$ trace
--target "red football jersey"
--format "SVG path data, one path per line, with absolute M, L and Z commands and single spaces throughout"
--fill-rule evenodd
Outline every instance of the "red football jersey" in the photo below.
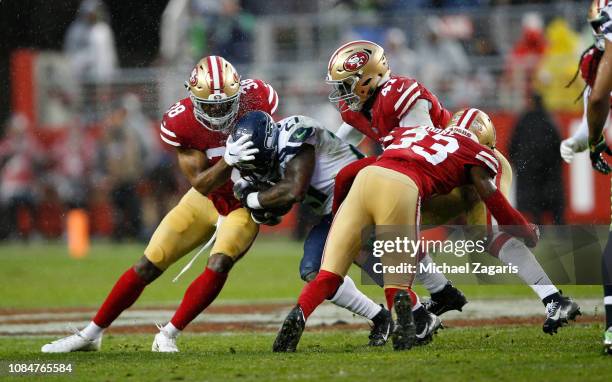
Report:
M 228 135 L 222 132 L 217 132 L 209 130 L 196 120 L 193 109 L 193 105 L 189 97 L 181 100 L 169 108 L 162 118 L 160 137 L 168 145 L 175 148 L 196 149 L 205 153 L 211 166 L 221 159 L 225 151 L 225 146 Z M 264 111 L 273 115 L 278 107 L 278 96 L 276 92 L 269 84 L 257 79 L 246 79 L 241 82 L 241 92 L 238 113 L 235 122 L 248 112 L 258 110 Z M 208 195 L 219 213 L 224 216 L 241 206 L 239 201 L 233 196 L 233 182 L 230 180 Z
M 341 112 L 342 120 L 370 138 L 377 141 L 386 136 L 394 129 L 400 125 L 401 120 L 411 109 L 420 98 L 431 102 L 430 117 L 435 126 L 442 128 L 450 121 L 451 114 L 443 108 L 437 97 L 414 79 L 407 77 L 392 75 L 386 83 L 377 89 L 374 102 L 368 113 L 362 111 L 356 112 L 348 110 Z M 345 105 L 341 103 L 341 108 Z
M 589 51 L 585 53 L 580 63 L 580 68 L 581 76 L 587 85 L 591 87 L 594 85 L 595 80 L 597 72 L 597 68 L 601 59 L 603 52 L 599 51 L 597 48 L 593 47 Z
M 391 169 L 405 174 L 411 177 L 419 188 L 421 197 L 427 199 L 435 195 L 446 194 L 456 187 L 470 183 L 466 169 L 473 166 L 480 166 L 487 170 L 493 177 L 497 174 L 499 165 L 497 158 L 491 150 L 475 141 L 466 134 L 461 134 L 458 129 L 444 130 L 432 127 L 419 126 L 412 128 L 397 128 L 388 136 L 384 138 L 385 150 L 375 165 Z

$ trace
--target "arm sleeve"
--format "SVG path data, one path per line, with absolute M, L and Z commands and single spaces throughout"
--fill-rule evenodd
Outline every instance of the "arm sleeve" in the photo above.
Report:
M 430 102 L 424 99 L 418 99 L 408 112 L 404 114 L 400 120 L 399 127 L 411 127 L 424 125 L 425 126 L 432 126 L 433 124 L 430 114 L 431 104 Z
M 487 208 L 499 224 L 502 230 L 512 235 L 529 240 L 537 240 L 536 234 L 522 214 L 512 207 L 499 189 L 483 200 Z
M 348 143 L 354 146 L 358 146 L 364 139 L 365 135 L 360 132 L 349 124 L 345 122 L 343 122 L 334 134 L 343 141 Z
M 587 86 L 583 95 L 583 113 L 579 128 L 576 130 L 572 136 L 579 145 L 581 149 L 576 152 L 585 151 L 588 146 L 588 132 L 587 113 L 587 109 L 588 97 L 590 93 L 591 88 Z

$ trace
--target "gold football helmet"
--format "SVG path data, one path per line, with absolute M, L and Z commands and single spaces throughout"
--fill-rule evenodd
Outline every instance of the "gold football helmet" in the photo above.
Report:
M 495 149 L 496 143 L 496 132 L 495 127 L 489 116 L 481 110 L 473 108 L 469 108 L 460 111 L 454 114 L 448 127 L 457 127 L 462 129 L 466 129 L 475 135 L 479 143 L 492 149 Z
M 344 44 L 333 53 L 329 61 L 326 82 L 334 87 L 328 98 L 331 102 L 337 104 L 344 100 L 345 110 L 359 111 L 365 102 L 369 99 L 379 86 L 389 78 L 390 70 L 384 50 L 381 46 L 367 40 L 359 40 Z
M 587 20 L 593 29 L 593 33 L 595 38 L 595 45 L 599 50 L 603 51 L 605 48 L 605 40 L 602 29 L 603 24 L 606 20 L 602 16 L 601 12 L 603 8 L 607 6 L 610 0 L 593 0 L 589 9 L 587 16 Z
M 238 113 L 240 92 L 240 77 L 232 64 L 219 56 L 209 56 L 201 59 L 192 70 L 189 80 L 185 84 L 194 107 L 194 113 L 197 120 L 206 128 L 213 131 L 224 131 L 228 129 Z

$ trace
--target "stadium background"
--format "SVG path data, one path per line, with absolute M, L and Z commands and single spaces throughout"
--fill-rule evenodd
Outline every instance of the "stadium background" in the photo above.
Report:
M 339 124 L 339 116 L 325 97 L 329 89 L 323 80 L 328 56 L 339 43 L 356 38 L 370 39 L 385 46 L 395 72 L 413 76 L 439 96 L 445 106 L 453 110 L 470 105 L 491 112 L 499 133 L 499 148 L 512 158 L 516 169 L 538 158 L 553 183 L 531 174 L 515 183 L 526 200 L 541 191 L 552 196 L 546 201 L 534 201 L 535 208 L 545 210 L 539 223 L 608 223 L 606 178 L 591 172 L 587 154 L 579 155 L 572 165 L 560 164 L 557 141 L 566 138 L 580 121 L 582 101 L 575 102 L 583 86 L 581 79 L 568 88 L 564 87 L 575 73 L 579 55 L 593 40 L 585 20 L 586 1 L 527 2 L 470 0 L 443 1 L 393 0 L 365 1 L 223 1 L 189 0 L 154 1 L 143 4 L 115 1 L 68 1 L 50 2 L 31 0 L 21 2 L 2 1 L 2 37 L 0 118 L 3 122 L 0 150 L 0 204 L 3 210 L 0 237 L 12 239 L 36 237 L 59 238 L 64 233 L 65 217 L 70 208 L 84 208 L 89 213 L 91 234 L 101 237 L 134 237 L 145 240 L 187 185 L 175 168 L 173 155 L 160 142 L 157 131 L 161 114 L 184 93 L 183 83 L 194 62 L 204 54 L 221 54 L 235 64 L 244 78 L 263 78 L 275 87 L 281 98 L 278 116 L 298 113 L 315 116 L 333 131 Z M 90 58 L 77 57 L 67 41 L 70 27 L 86 19 L 88 12 L 97 14 L 97 23 L 107 23 L 112 33 L 110 45 L 117 53 L 89 50 Z M 516 136 L 514 150 L 511 145 L 516 123 L 532 102 L 533 94 L 540 95 L 555 127 L 551 130 L 539 124 Z M 303 214 L 292 213 L 280 227 L 286 231 L 294 228 Z M 304 224 L 297 225 L 298 237 Z M 93 61 L 78 65 L 78 60 Z M 115 63 L 108 56 L 117 55 Z
M 300 238 L 308 227 L 308 213 L 296 209 L 277 227 L 264 229 L 247 256 L 235 266 L 218 300 L 192 323 L 178 341 L 182 352 L 174 357 L 149 352 L 156 322 L 164 322 L 172 315 L 188 284 L 201 272 L 205 262 L 202 258 L 176 283 L 171 280 L 192 256 L 186 256 L 148 288 L 134 306 L 116 321 L 105 336 L 102 350 L 99 354 L 41 355 L 40 346 L 65 334 L 68 322 L 80 327 L 86 325 L 118 276 L 138 259 L 154 227 L 188 187 L 175 165 L 175 155 L 162 146 L 158 133 L 160 115 L 185 93 L 183 84 L 197 59 L 206 54 L 221 54 L 234 63 L 244 78 L 264 78 L 280 95 L 279 117 L 299 112 L 322 120 L 333 131 L 340 121 L 329 101 L 324 76 L 329 55 L 341 42 L 363 37 L 385 45 L 393 71 L 417 78 L 453 111 L 468 105 L 482 108 L 491 114 L 497 126 L 499 149 L 511 157 L 518 177 L 512 201 L 539 223 L 609 224 L 609 179 L 594 172 L 584 152 L 569 166 L 559 158 L 559 142 L 580 124 L 582 102 L 574 102 L 584 85 L 581 79 L 566 89 L 576 70 L 579 56 L 593 41 L 585 19 L 589 1 L 431 0 L 241 0 L 86 1 L 76 0 L 0 0 L 0 279 L 0 378 L 8 361 L 73 362 L 79 380 L 358 380 L 369 379 L 462 380 L 608 380 L 612 365 L 600 355 L 601 286 L 563 285 L 563 292 L 580 302 L 584 316 L 552 338 L 542 334 L 543 307 L 529 288 L 516 280 L 506 285 L 460 285 L 470 301 L 462 313 L 451 312 L 444 315 L 445 330 L 429 345 L 404 354 L 365 347 L 368 324 L 325 303 L 308 322 L 315 327 L 304 336 L 298 354 L 278 357 L 268 352 L 276 330 L 303 285 L 297 272 L 302 250 Z M 375 301 L 384 301 L 379 287 L 359 285 Z M 83 49 L 83 39 L 96 37 L 96 49 Z M 88 224 L 92 245 L 68 238 L 83 237 Z M 543 246 L 557 244 L 555 236 L 544 238 Z M 74 256 L 88 254 L 77 260 L 68 255 L 66 241 Z M 96 31 L 86 24 L 95 18 Z M 361 148 L 373 154 L 374 149 L 366 144 Z

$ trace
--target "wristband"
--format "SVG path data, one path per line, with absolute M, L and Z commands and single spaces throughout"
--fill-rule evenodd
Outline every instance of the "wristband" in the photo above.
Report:
M 263 209 L 263 208 L 260 203 L 258 197 L 259 192 L 253 192 L 249 194 L 248 193 L 246 200 L 247 207 L 253 209 Z

